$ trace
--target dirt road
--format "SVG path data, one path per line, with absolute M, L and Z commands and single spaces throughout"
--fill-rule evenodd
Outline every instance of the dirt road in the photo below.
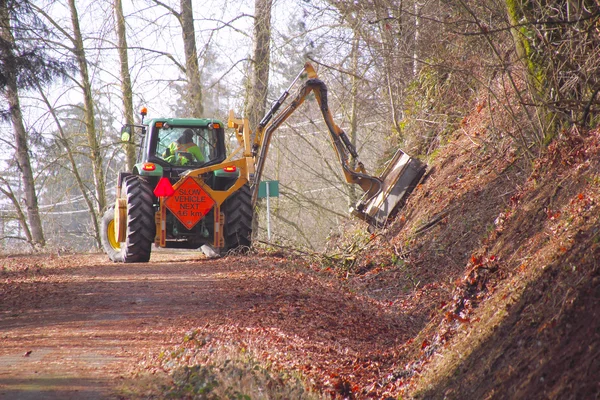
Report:
M 356 297 L 342 286 L 295 265 L 295 261 L 276 257 L 230 257 L 209 261 L 195 252 L 155 252 L 150 263 L 126 265 L 109 263 L 103 255 L 16 257 L 2 259 L 0 322 L 0 399 L 100 399 L 116 397 L 115 390 L 123 380 L 130 379 L 136 372 L 158 368 L 151 363 L 161 351 L 181 344 L 185 333 L 193 329 L 211 340 L 214 345 L 243 346 L 275 367 L 303 372 L 320 391 L 335 391 L 337 377 L 345 376 L 344 386 L 352 385 L 356 388 L 374 386 L 383 369 L 392 368 L 393 346 L 406 337 L 408 320 L 401 321 L 377 302 Z M 372 360 L 377 360 L 377 370 L 372 370 Z

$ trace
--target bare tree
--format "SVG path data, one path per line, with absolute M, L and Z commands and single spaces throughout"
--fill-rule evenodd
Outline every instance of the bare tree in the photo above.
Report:
M 248 118 L 251 128 L 255 130 L 261 118 L 265 113 L 268 89 L 270 61 L 271 19 L 272 0 L 255 0 L 254 31 L 254 40 L 253 55 L 251 63 L 250 85 L 248 90 L 245 114 Z
M 133 97 L 132 86 L 129 68 L 128 50 L 127 41 L 125 21 L 122 6 L 122 0 L 114 0 L 114 8 L 116 23 L 116 29 L 118 40 L 118 49 L 120 64 L 121 90 L 123 99 L 123 107 L 125 119 L 125 123 L 130 125 L 134 124 Z M 134 168 L 136 154 L 135 153 L 135 135 L 131 135 L 129 141 L 125 144 L 126 150 L 128 169 L 130 171 Z
M 27 214 L 30 229 L 24 227 L 26 232 L 30 232 L 27 239 L 36 245 L 45 246 L 45 241 L 39 212 L 38 201 L 32 167 L 29 156 L 28 135 L 24 125 L 18 93 L 17 77 L 18 73 L 16 69 L 17 63 L 13 50 L 15 43 L 10 22 L 10 14 L 5 2 L 0 5 L 0 38 L 2 42 L 2 57 L 4 61 L 4 71 L 5 86 L 3 90 L 3 94 L 7 101 L 9 106 L 10 119 L 13 126 L 17 165 L 22 175 Z M 2 191 L 6 194 L 13 192 Z M 12 195 L 13 203 L 15 203 L 15 199 Z
M 75 0 L 69 0 L 69 6 L 73 31 L 73 36 L 70 37 L 73 45 L 73 50 L 78 64 L 81 79 L 80 83 L 84 98 L 84 114 L 86 128 L 86 132 L 89 146 L 89 155 L 92 162 L 96 195 L 97 209 L 98 213 L 102 212 L 106 205 L 106 190 L 104 173 L 100 148 L 95 125 L 94 110 L 94 102 L 91 81 L 89 76 L 88 67 L 83 39 L 79 21 L 78 11 L 76 7 Z
M 425 7 L 425 3 L 394 0 L 374 0 L 366 2 L 357 2 L 345 0 L 329 0 L 328 2 L 337 9 L 346 25 L 356 31 L 362 41 L 368 46 L 370 55 L 377 66 L 375 73 L 381 89 L 385 89 L 385 100 L 388 106 L 386 110 L 391 124 L 391 129 L 398 135 L 402 135 L 403 105 L 405 89 L 419 71 L 419 57 L 427 56 L 428 52 L 418 48 L 422 30 L 421 10 Z
M 62 125 L 55 108 L 51 105 L 49 100 L 43 92 L 41 87 L 38 87 L 38 91 L 42 100 L 47 107 L 57 127 L 56 139 L 61 145 L 64 150 L 70 166 L 70 171 L 74 178 L 77 186 L 82 194 L 84 200 L 88 210 L 93 228 L 93 233 L 96 244 L 96 247 L 100 248 L 101 244 L 100 239 L 100 229 L 98 215 L 95 211 L 95 203 L 85 185 L 85 182 L 80 171 L 80 168 L 75 158 L 75 153 L 72 148 L 69 138 Z
M 8 180 L 0 176 L 0 193 L 4 194 L 12 203 L 16 214 L 16 218 L 24 232 L 25 240 L 29 243 L 33 245 L 34 243 L 31 231 L 30 231 L 28 222 L 27 218 L 22 209 L 19 201 Z M 21 240 L 23 238 L 19 236 L 15 236 L 11 239 L 17 239 Z M 5 237 L 0 238 L 5 240 Z
M 192 117 L 199 118 L 203 117 L 204 110 L 203 103 L 203 97 L 197 51 L 192 2 L 191 0 L 180 0 L 180 12 L 158 0 L 153 0 L 154 3 L 167 9 L 170 13 L 176 17 L 181 27 L 184 47 L 185 65 L 185 72 L 187 80 L 187 96 L 190 102 L 190 112 Z
M 550 2 L 534 1 L 528 2 L 506 1 L 506 9 L 520 59 L 528 71 L 529 89 L 538 107 L 543 108 L 545 115 L 543 122 L 550 127 L 562 126 L 570 124 L 590 125 L 594 116 L 600 108 L 600 84 L 598 58 L 600 54 L 600 37 L 597 32 L 600 21 L 600 5 L 593 1 L 582 1 L 576 2 L 559 0 Z M 554 120 L 559 123 L 553 125 Z
M 192 0 L 181 0 L 181 5 L 180 22 L 182 27 L 182 31 L 186 63 L 186 72 L 188 83 L 188 91 L 192 106 L 192 116 L 198 118 L 203 117 L 204 112 L 202 90 L 200 79 L 200 75 L 196 42 L 192 4 Z
M 357 147 L 358 133 L 358 97 L 359 83 L 360 79 L 358 74 L 359 46 L 359 41 L 360 41 L 358 32 L 354 29 L 354 34 L 352 39 L 351 60 L 351 67 L 353 74 L 352 78 L 351 93 L 350 129 L 350 139 L 352 144 L 355 148 Z M 358 197 L 355 185 L 349 185 L 349 206 L 352 207 L 357 203 Z M 356 159 L 351 159 L 351 167 L 356 169 Z

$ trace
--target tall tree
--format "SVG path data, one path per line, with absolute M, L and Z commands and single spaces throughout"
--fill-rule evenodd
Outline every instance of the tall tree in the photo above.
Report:
M 247 91 L 246 100 L 247 98 L 244 114 L 248 119 L 252 131 L 252 139 L 255 137 L 258 125 L 262 116 L 265 112 L 267 96 L 270 61 L 271 19 L 272 0 L 255 0 L 254 27 L 254 43 L 253 56 L 251 61 L 250 84 Z M 255 237 L 258 230 L 259 219 L 258 214 L 258 208 L 254 209 L 253 224 L 253 229 Z
M 538 108 L 543 110 L 545 117 L 542 125 L 552 128 L 546 133 L 546 141 L 552 136 L 556 126 L 575 124 L 589 126 L 600 108 L 600 85 L 598 57 L 600 53 L 600 36 L 597 31 L 600 21 L 600 4 L 596 1 L 585 0 L 576 2 L 564 0 L 540 1 L 505 0 L 506 8 L 519 57 L 526 67 L 528 74 L 529 90 Z
M 123 106 L 125 118 L 125 123 L 130 125 L 134 124 L 133 97 L 131 79 L 129 71 L 129 64 L 127 50 L 128 50 L 126 32 L 125 20 L 121 0 L 115 0 L 113 5 L 115 13 L 117 37 L 118 37 L 118 49 L 120 64 L 121 89 L 123 100 Z M 126 150 L 128 170 L 132 170 L 135 163 L 135 135 L 132 135 L 126 145 Z
M 91 84 L 82 33 L 80 27 L 78 11 L 76 7 L 75 0 L 69 0 L 69 6 L 73 31 L 73 35 L 71 39 L 73 44 L 73 49 L 78 65 L 81 79 L 80 83 L 84 98 L 84 107 L 86 132 L 89 148 L 89 156 L 91 159 L 94 178 L 98 214 L 106 207 L 106 187 L 101 155 L 100 148 L 95 125 L 94 112 L 94 102 Z
M 3 2 L 0 12 L 0 36 L 2 41 L 3 77 L 5 84 L 2 92 L 8 103 L 11 123 L 13 127 L 17 164 L 22 176 L 26 206 L 30 232 L 28 239 L 37 245 L 44 246 L 45 242 L 38 206 L 38 201 L 31 162 L 29 157 L 28 134 L 24 126 L 19 97 L 18 93 L 17 76 L 18 75 L 16 58 L 14 53 L 15 41 L 11 31 L 9 10 L 5 7 L 7 2 Z
M 181 0 L 181 6 L 180 21 L 182 28 L 182 32 L 184 45 L 184 49 L 186 61 L 186 72 L 188 84 L 188 95 L 191 100 L 192 110 L 192 117 L 199 118 L 203 116 L 202 91 L 199 68 L 194 23 L 192 4 L 192 0 Z
M 248 91 L 245 114 L 248 117 L 251 128 L 255 130 L 265 112 L 267 97 L 269 76 L 270 58 L 271 26 L 271 20 L 272 0 L 255 0 L 254 31 L 254 41 L 253 56 L 251 62 L 250 86 Z
M 159 5 L 165 8 L 176 17 L 181 27 L 184 47 L 185 65 L 185 71 L 187 82 L 187 97 L 190 104 L 190 112 L 192 117 L 201 118 L 204 112 L 203 102 L 203 98 L 196 42 L 196 38 L 192 4 L 192 0 L 180 0 L 180 12 L 158 0 L 153 0 L 155 4 Z
M 45 246 L 45 240 L 39 210 L 32 163 L 30 158 L 28 133 L 25 127 L 19 96 L 19 90 L 25 90 L 31 88 L 38 83 L 48 83 L 54 78 L 64 73 L 68 65 L 60 62 L 45 54 L 43 45 L 39 38 L 50 34 L 44 25 L 37 17 L 27 0 L 15 1 L 0 0 L 0 94 L 7 100 L 9 110 L 0 110 L 3 119 L 10 119 L 13 128 L 15 155 L 17 166 L 22 177 L 27 218 L 30 234 L 27 239 L 33 246 Z
M 352 41 L 351 58 L 352 81 L 351 90 L 351 100 L 350 123 L 350 139 L 352 144 L 356 149 L 357 145 L 357 140 L 358 134 L 357 130 L 358 120 L 358 94 L 359 78 L 358 74 L 359 46 L 359 34 L 355 29 Z M 358 200 L 358 196 L 356 188 L 356 185 L 349 185 L 349 206 L 353 208 Z M 351 161 L 351 167 L 356 169 L 356 161 L 353 157 Z
M 75 158 L 75 153 L 69 137 L 62 124 L 55 108 L 51 105 L 49 100 L 43 92 L 41 87 L 38 88 L 41 99 L 47 107 L 51 116 L 55 123 L 57 128 L 55 139 L 60 145 L 60 150 L 68 160 L 69 170 L 73 177 L 77 186 L 81 193 L 88 210 L 93 228 L 93 232 L 97 248 L 101 247 L 100 236 L 100 229 L 98 215 L 95 211 L 95 203 L 89 190 L 87 190 L 85 182 L 80 171 L 80 167 Z M 63 160 L 60 167 L 66 167 Z

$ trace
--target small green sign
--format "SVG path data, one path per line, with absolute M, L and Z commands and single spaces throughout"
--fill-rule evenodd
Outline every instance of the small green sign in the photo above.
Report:
M 267 196 L 267 185 L 268 187 L 268 191 L 269 197 L 279 197 L 279 181 L 275 180 L 273 181 L 262 181 L 259 183 L 258 198 L 266 198 Z

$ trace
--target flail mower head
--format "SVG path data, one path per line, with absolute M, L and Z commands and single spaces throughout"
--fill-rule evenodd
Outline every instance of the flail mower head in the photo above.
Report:
M 379 177 L 381 184 L 380 190 L 375 195 L 371 195 L 370 192 L 365 193 L 352 212 L 356 216 L 366 221 L 372 226 L 378 228 L 384 227 L 390 218 L 396 215 L 399 210 L 403 207 L 408 197 L 424 175 L 426 169 L 426 165 L 417 159 L 410 157 L 401 150 L 398 150 L 388 164 L 383 172 Z

